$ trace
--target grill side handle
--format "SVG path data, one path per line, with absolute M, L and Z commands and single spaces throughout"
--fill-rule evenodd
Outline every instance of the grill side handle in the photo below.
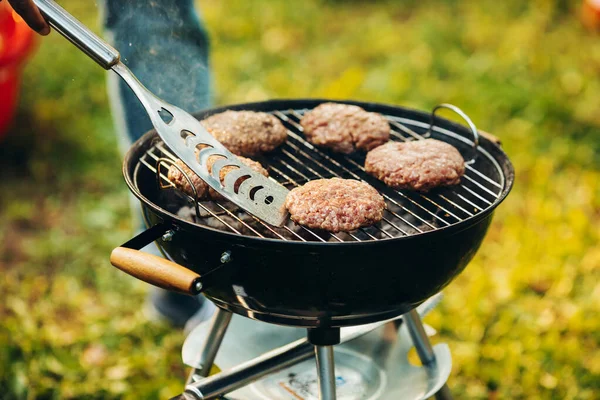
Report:
M 490 141 L 495 144 L 499 146 L 502 144 L 500 139 L 494 135 L 480 129 L 478 129 L 478 133 L 482 136 Z
M 180 265 L 160 257 L 142 252 L 134 249 L 123 247 L 117 247 L 111 252 L 110 261 L 112 265 L 126 273 L 136 278 L 158 287 L 168 290 L 190 295 L 198 295 L 202 290 L 202 283 L 198 274 Z

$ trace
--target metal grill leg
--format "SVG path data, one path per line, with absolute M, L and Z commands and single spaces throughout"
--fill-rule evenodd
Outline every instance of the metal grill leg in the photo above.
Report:
M 315 351 L 319 386 L 320 400 L 336 400 L 336 386 L 334 362 L 333 346 L 315 346 Z
M 223 309 L 217 308 L 211 322 L 208 335 L 205 340 L 200 357 L 200 362 L 201 368 L 192 370 L 187 380 L 186 385 L 208 376 L 213 365 L 217 353 L 232 317 L 232 313 Z
M 412 340 L 418 355 L 422 363 L 425 365 L 435 362 L 435 354 L 423 326 L 419 315 L 415 309 L 403 315 L 403 320 L 407 323 L 407 327 Z M 435 396 L 437 400 L 452 400 L 453 398 L 446 383 L 438 392 Z

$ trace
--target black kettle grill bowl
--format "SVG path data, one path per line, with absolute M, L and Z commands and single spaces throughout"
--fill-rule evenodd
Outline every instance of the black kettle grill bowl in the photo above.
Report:
M 200 274 L 204 279 L 204 295 L 220 307 L 254 319 L 288 325 L 310 327 L 336 327 L 361 324 L 392 317 L 408 311 L 444 288 L 463 270 L 478 250 L 490 225 L 494 210 L 510 191 L 515 176 L 512 165 L 500 147 L 480 136 L 479 148 L 486 156 L 474 164 L 481 175 L 499 177 L 503 184 L 494 201 L 490 206 L 461 221 L 421 233 L 377 240 L 331 243 L 291 241 L 243 235 L 202 225 L 183 219 L 161 207 L 161 192 L 154 172 L 147 168 L 140 168 L 140 159 L 158 140 L 155 132 L 150 131 L 132 146 L 125 159 L 123 168 L 125 179 L 132 192 L 141 200 L 143 213 L 148 227 L 160 224 L 168 225 L 175 233 L 168 241 L 156 241 L 165 257 Z M 274 100 L 265 102 L 235 105 L 203 111 L 195 114 L 198 119 L 226 110 L 246 110 L 272 112 L 276 110 L 310 109 L 327 100 Z M 454 144 L 467 160 L 472 153 L 469 145 L 472 135 L 467 127 L 436 116 L 435 126 L 455 133 L 459 138 L 432 131 L 432 137 Z M 346 102 L 389 116 L 408 119 L 429 124 L 431 114 L 398 107 L 372 103 Z M 364 176 L 365 180 L 381 190 L 385 190 L 376 179 Z

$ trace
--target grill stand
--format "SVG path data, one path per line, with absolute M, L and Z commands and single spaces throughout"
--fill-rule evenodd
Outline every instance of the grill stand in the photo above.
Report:
M 333 346 L 340 343 L 340 328 L 317 328 L 308 330 L 308 341 L 314 345 L 319 389 L 319 396 L 320 400 L 336 400 L 336 385 L 335 368 Z
M 403 315 L 403 320 L 406 322 L 409 333 L 420 360 L 423 365 L 431 365 L 436 363 L 436 357 L 419 315 L 415 309 L 414 309 Z M 436 394 L 436 400 L 452 400 L 453 398 L 446 383 Z
M 319 393 L 319 398 L 322 400 L 336 400 L 336 384 L 334 362 L 333 346 L 315 346 L 316 365 L 318 373 Z
M 336 400 L 336 382 L 333 346 L 340 343 L 340 328 L 316 328 L 308 330 L 307 338 L 298 340 L 268 352 L 216 375 L 208 376 L 232 316 L 230 312 L 219 309 L 214 315 L 200 351 L 200 355 L 194 365 L 184 392 L 171 400 L 198 400 L 213 399 L 234 391 L 269 375 L 311 358 L 315 355 L 320 400 Z M 406 323 L 408 332 L 422 364 L 430 370 L 438 369 L 435 351 L 432 347 L 417 310 L 413 310 L 401 316 Z M 435 395 L 437 400 L 450 400 L 454 399 L 445 383 Z M 392 321 L 398 327 L 401 320 Z
M 217 307 L 209 329 L 209 333 L 206 337 L 203 347 L 203 349 L 199 357 L 198 364 L 199 368 L 194 368 L 191 372 L 186 383 L 186 385 L 197 381 L 210 375 L 210 371 L 214 363 L 215 357 L 224 337 L 232 317 L 232 313 Z

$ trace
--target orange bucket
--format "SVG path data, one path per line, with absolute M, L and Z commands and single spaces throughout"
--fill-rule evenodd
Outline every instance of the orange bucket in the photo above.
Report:
M 6 1 L 0 4 L 0 139 L 5 135 L 14 118 L 17 107 L 20 88 L 21 77 L 26 58 L 33 52 L 36 40 L 35 34 L 17 14 L 12 9 Z
M 585 27 L 593 31 L 600 31 L 600 0 L 584 0 L 581 9 L 581 19 Z

